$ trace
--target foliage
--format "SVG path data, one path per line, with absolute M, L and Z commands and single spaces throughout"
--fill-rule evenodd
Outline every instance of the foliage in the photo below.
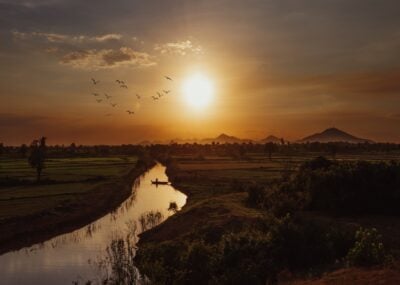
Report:
M 390 257 L 386 253 L 382 240 L 382 237 L 375 228 L 370 229 L 366 229 L 360 228 L 356 233 L 355 238 L 356 240 L 353 247 L 349 251 L 346 258 L 350 265 L 361 266 L 370 266 L 382 264 Z
M 339 214 L 362 214 L 366 213 L 371 214 L 400 214 L 400 209 L 398 206 L 400 202 L 400 164 L 397 162 L 383 162 L 375 163 L 363 161 L 351 162 L 332 162 L 322 158 L 318 158 L 304 164 L 294 178 L 290 182 L 290 191 L 294 193 L 301 192 L 307 197 L 306 208 L 311 210 L 330 211 Z
M 238 232 L 226 232 L 218 242 L 206 243 L 202 236 L 197 236 L 195 240 L 171 241 L 151 245 L 147 244 L 139 248 L 137 259 L 141 271 L 147 275 L 157 284 L 263 284 L 276 281 L 277 275 L 280 271 L 287 269 L 292 271 L 299 270 L 305 270 L 311 267 L 324 265 L 345 256 L 352 243 L 352 237 L 343 231 L 336 230 L 331 227 L 309 222 L 304 222 L 287 215 L 280 219 L 270 218 L 260 222 L 261 227 L 244 229 Z
M 177 211 L 178 213 L 178 206 L 176 202 L 170 202 L 169 204 L 168 211 L 170 211 L 174 213 L 174 215 Z
M 246 190 L 248 194 L 247 203 L 252 207 L 262 206 L 265 200 L 266 193 L 264 187 L 255 183 L 253 183 L 249 186 L 248 186 Z
M 43 137 L 41 139 L 33 141 L 30 146 L 30 155 L 28 159 L 28 161 L 32 168 L 35 168 L 37 173 L 37 181 L 40 181 L 42 171 L 45 166 L 46 152 L 46 139 L 47 138 Z

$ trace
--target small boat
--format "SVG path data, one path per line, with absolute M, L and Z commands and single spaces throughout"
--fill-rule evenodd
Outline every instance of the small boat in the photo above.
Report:
M 157 178 L 156 180 L 152 180 L 151 182 L 152 184 L 161 185 L 167 185 L 170 183 L 167 181 L 159 181 Z

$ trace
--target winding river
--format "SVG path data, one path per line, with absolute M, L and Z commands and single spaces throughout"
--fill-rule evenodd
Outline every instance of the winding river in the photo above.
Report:
M 0 256 L 0 283 L 9 285 L 42 284 L 40 285 L 67 284 L 71 285 L 73 281 L 83 281 L 92 279 L 98 272 L 92 261 L 101 259 L 105 254 L 106 248 L 115 237 L 123 235 L 129 230 L 130 221 L 137 221 L 141 215 L 150 211 L 160 211 L 165 219 L 172 215 L 173 211 L 168 210 L 170 202 L 176 202 L 179 210 L 186 202 L 186 196 L 169 185 L 162 185 L 158 186 L 151 184 L 151 180 L 159 179 L 163 181 L 169 179 L 166 175 L 164 166 L 158 164 L 136 180 L 132 188 L 132 194 L 117 210 L 104 216 L 96 221 L 84 227 L 69 233 L 57 236 L 43 243 L 37 244 L 31 247 L 7 253 Z

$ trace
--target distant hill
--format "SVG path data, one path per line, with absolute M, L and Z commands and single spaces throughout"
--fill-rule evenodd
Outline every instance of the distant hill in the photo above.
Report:
M 213 142 L 222 144 L 227 143 L 239 143 L 248 142 L 251 140 L 245 140 L 238 138 L 234 136 L 230 136 L 224 133 L 218 136 L 219 137 L 213 138 L 204 139 L 200 142 L 203 143 L 211 143 Z
M 271 143 L 271 142 L 276 144 L 280 144 L 281 142 L 281 138 L 279 138 L 273 135 L 271 135 L 267 137 L 259 141 L 259 142 L 264 144 L 267 143 Z
M 320 133 L 317 133 L 306 137 L 300 140 L 299 142 L 319 142 L 323 143 L 332 142 L 338 142 L 359 143 L 372 142 L 371 140 L 362 138 L 359 138 L 352 135 L 336 128 L 329 128 Z

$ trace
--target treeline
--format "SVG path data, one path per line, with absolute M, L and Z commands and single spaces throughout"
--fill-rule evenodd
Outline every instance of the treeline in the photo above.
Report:
M 355 162 L 329 160 L 323 157 L 318 157 L 304 163 L 291 177 L 277 183 L 267 186 L 254 184 L 247 187 L 249 205 L 270 210 L 279 216 L 302 210 L 307 210 L 334 213 L 339 215 L 358 214 L 400 215 L 400 210 L 398 206 L 400 202 L 400 162 L 396 161 L 380 162 L 354 161 Z
M 96 145 L 92 146 L 71 144 L 67 146 L 65 145 L 48 145 L 48 155 L 52 157 L 88 156 L 123 155 L 133 155 L 145 151 L 155 155 L 166 154 L 170 155 L 191 156 L 195 155 L 200 160 L 212 155 L 227 156 L 238 159 L 250 159 L 247 155 L 253 153 L 265 154 L 271 158 L 275 155 L 289 155 L 294 156 L 306 153 L 316 153 L 334 158 L 338 154 L 386 153 L 400 153 L 400 144 L 388 143 L 361 143 L 357 144 L 340 142 L 336 143 L 291 143 L 277 144 L 273 143 L 257 144 L 251 143 L 246 143 L 222 144 L 218 143 L 204 144 L 163 144 L 141 145 L 128 144 L 124 145 Z M 0 142 L 0 156 L 25 157 L 29 150 L 29 146 L 24 144 L 20 146 L 6 146 Z
M 118 146 L 102 145 L 89 146 L 72 144 L 68 146 L 62 145 L 46 145 L 46 153 L 47 157 L 57 158 L 69 157 L 102 156 L 125 155 L 138 155 L 142 153 L 146 148 L 142 146 L 138 145 L 116 145 Z M 0 156 L 12 158 L 25 158 L 29 156 L 30 150 L 30 145 L 12 146 L 5 146 L 0 144 Z

